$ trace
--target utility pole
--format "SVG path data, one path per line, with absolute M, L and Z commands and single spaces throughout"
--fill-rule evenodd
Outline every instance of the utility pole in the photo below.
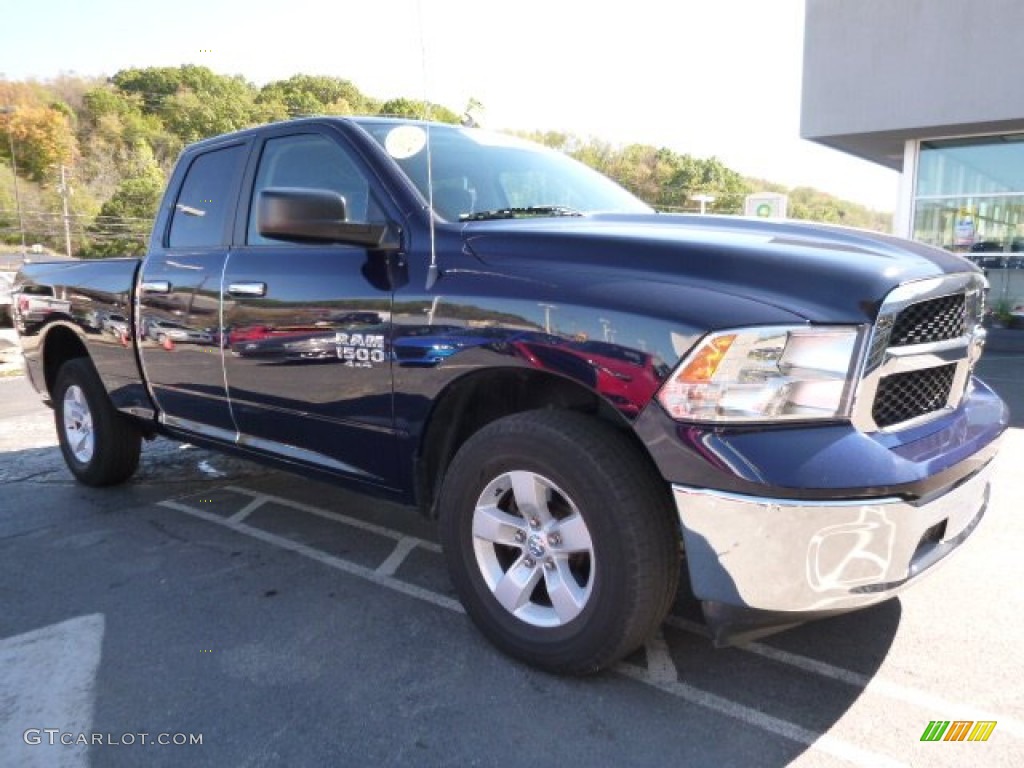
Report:
M 545 331 L 548 335 L 552 333 L 551 326 L 551 316 L 550 314 L 552 310 L 557 310 L 557 305 L 545 303 L 539 303 L 538 306 L 544 309 L 545 321 Z
M 63 219 L 65 239 L 66 255 L 70 259 L 72 255 L 71 248 L 70 221 L 68 203 L 68 199 L 71 193 L 71 190 L 67 183 L 66 172 L 65 166 L 61 163 L 60 167 L 61 179 L 58 190 L 61 195 L 63 203 Z
M 9 122 L 8 127 L 8 134 L 10 149 L 14 189 L 19 226 L 22 250 L 23 256 L 27 251 L 24 225 L 20 198 L 13 133 Z M 0 107 L 0 114 L 12 115 L 15 111 L 15 107 L 10 106 Z

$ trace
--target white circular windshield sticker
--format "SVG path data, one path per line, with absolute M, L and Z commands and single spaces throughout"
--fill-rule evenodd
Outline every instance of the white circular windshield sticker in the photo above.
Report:
M 386 135 L 385 148 L 389 155 L 398 160 L 409 158 L 418 153 L 425 147 L 427 140 L 427 135 L 424 129 L 417 126 L 403 125 L 393 129 Z

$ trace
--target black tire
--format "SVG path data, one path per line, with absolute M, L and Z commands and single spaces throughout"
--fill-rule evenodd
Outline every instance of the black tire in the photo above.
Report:
M 572 412 L 547 410 L 516 414 L 491 423 L 470 438 L 457 453 L 443 481 L 440 497 L 440 533 L 452 582 L 469 616 L 487 638 L 503 651 L 534 666 L 556 673 L 587 674 L 603 669 L 638 648 L 659 626 L 674 600 L 680 568 L 680 540 L 668 487 L 639 450 L 614 428 L 594 418 Z M 532 493 L 540 501 L 530 513 Z
M 133 475 L 138 466 L 141 448 L 141 433 L 131 422 L 114 408 L 92 363 L 88 358 L 75 358 L 65 363 L 59 370 L 53 394 L 55 420 L 61 451 L 70 470 L 79 481 L 88 486 L 107 486 L 123 482 Z

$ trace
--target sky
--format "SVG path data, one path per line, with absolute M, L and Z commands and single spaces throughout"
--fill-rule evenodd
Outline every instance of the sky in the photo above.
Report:
M 0 0 L 0 77 L 45 80 L 63 73 L 106 77 L 128 67 L 204 65 L 221 74 L 240 75 L 257 85 L 299 73 L 345 77 L 370 96 L 424 98 L 461 112 L 472 98 L 484 104 L 486 128 L 565 131 L 618 144 L 645 143 L 700 157 L 715 156 L 739 173 L 792 186 L 809 185 L 879 210 L 892 211 L 899 191 L 897 173 L 799 138 L 804 0 L 589 0 L 517 0 L 513 4 L 474 0 L 179 0 Z

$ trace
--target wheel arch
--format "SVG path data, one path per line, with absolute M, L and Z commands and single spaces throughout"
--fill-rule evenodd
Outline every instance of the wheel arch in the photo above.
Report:
M 63 365 L 71 359 L 89 356 L 86 346 L 77 333 L 67 326 L 60 324 L 54 324 L 47 332 L 43 342 L 43 374 L 47 391 L 52 397 L 58 373 Z
M 458 450 L 471 436 L 495 420 L 521 412 L 548 409 L 577 411 L 611 424 L 639 448 L 643 456 L 656 468 L 646 447 L 633 430 L 630 421 L 605 399 L 579 382 L 549 372 L 509 367 L 473 371 L 448 384 L 437 396 L 420 435 L 414 468 L 415 498 L 422 513 L 433 520 L 438 517 L 437 500 L 444 474 Z

